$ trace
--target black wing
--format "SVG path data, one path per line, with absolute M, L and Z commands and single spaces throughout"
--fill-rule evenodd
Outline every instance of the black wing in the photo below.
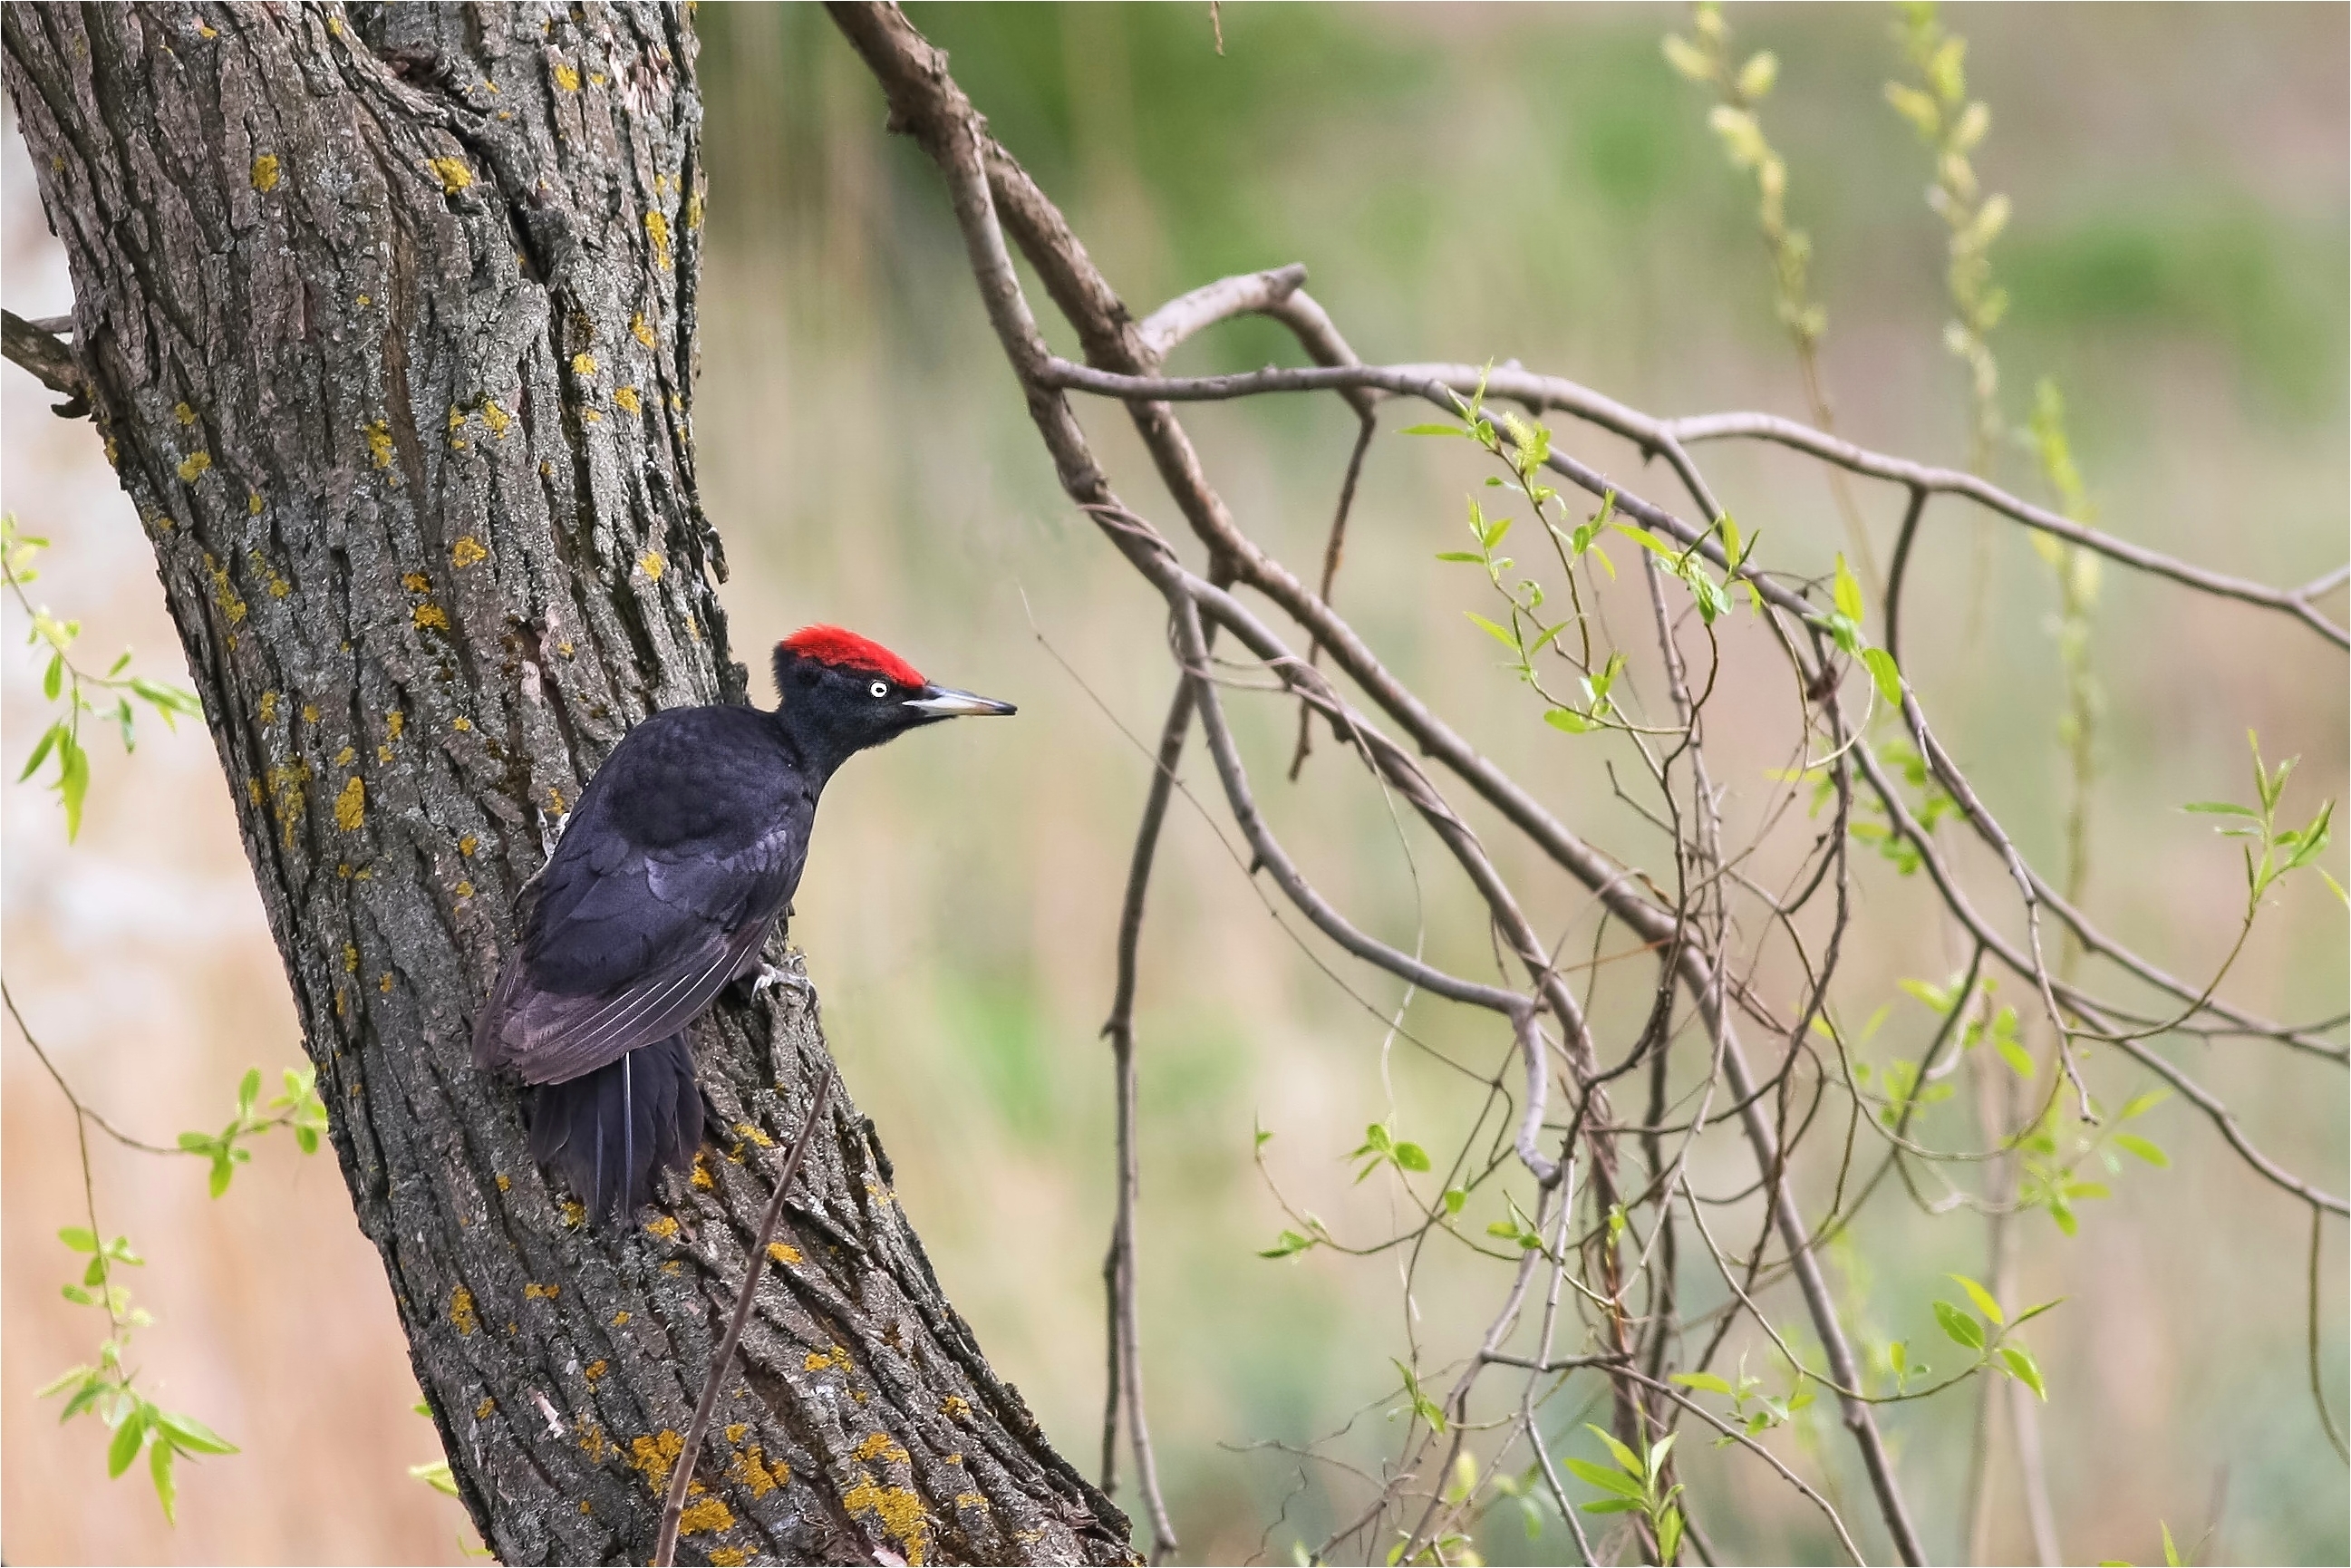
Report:
M 720 736 L 645 734 L 645 745 L 618 750 L 594 781 L 549 863 L 526 889 L 519 907 L 522 939 L 475 1026 L 475 1065 L 514 1071 L 529 1084 L 559 1083 L 592 1071 L 636 1049 L 678 1033 L 747 967 L 791 895 L 805 859 L 808 814 L 793 811 L 771 784 L 772 760 L 738 755 Z

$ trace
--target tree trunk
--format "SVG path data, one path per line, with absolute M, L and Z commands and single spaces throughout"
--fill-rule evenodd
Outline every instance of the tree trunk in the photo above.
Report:
M 515 892 L 541 862 L 547 828 L 631 722 L 668 705 L 746 699 L 711 580 L 725 561 L 697 501 L 690 427 L 702 182 L 694 39 L 683 12 L 629 5 L 5 5 L 4 71 L 76 285 L 75 348 L 99 436 L 149 534 L 302 1021 L 360 1225 L 378 1248 L 461 1493 L 486 1542 L 507 1562 L 646 1560 L 665 1479 L 741 1275 L 774 1168 L 829 1061 L 811 1002 L 726 1004 L 694 1036 L 703 1078 L 736 1139 L 716 1145 L 662 1215 L 620 1239 L 599 1239 L 528 1157 L 513 1087 L 470 1067 L 468 1018 L 500 967 Z M 897 1207 L 874 1130 L 839 1095 L 809 1159 L 685 1516 L 687 1560 L 1130 1562 L 1126 1520 L 1053 1451 L 1016 1391 L 993 1375 Z

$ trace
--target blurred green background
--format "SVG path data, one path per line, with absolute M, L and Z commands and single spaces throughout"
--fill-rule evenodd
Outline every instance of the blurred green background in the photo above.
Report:
M 814 7 L 702 7 L 710 191 L 697 444 L 706 506 L 727 538 L 740 657 L 805 621 L 846 621 L 945 679 L 1019 701 L 1018 726 L 928 735 L 861 763 L 834 789 L 796 922 L 848 1082 L 895 1157 L 904 1205 L 981 1342 L 1074 1461 L 1095 1464 L 1111 1155 L 1106 1013 L 1116 905 L 1168 676 L 1157 601 L 1064 504 L 979 310 L 935 172 L 883 129 L 880 95 Z M 912 13 L 1137 313 L 1217 275 L 1294 261 L 1365 359 L 1523 360 L 1656 413 L 1802 408 L 1742 177 L 1658 47 L 1687 14 L 1661 7 L 1225 5 L 1220 58 L 1205 5 L 914 6 Z M 2017 209 L 1994 260 L 2016 303 L 1995 341 L 2015 423 L 2039 375 L 2059 379 L 2101 527 L 2250 578 L 2303 581 L 2345 556 L 2351 267 L 2346 11 L 2338 7 L 1984 6 L 1950 12 L 1994 124 L 1976 167 Z M 1391 1221 L 1393 1199 L 1338 1158 L 1393 1109 L 1434 1149 L 1461 1141 L 1475 1102 L 1400 1045 L 1278 931 L 1202 814 L 1178 803 L 1155 883 L 1141 1012 L 1146 1388 L 1187 1559 L 1286 1558 L 1361 1497 L 1334 1470 L 1273 1450 L 1350 1428 L 1332 1454 L 1376 1464 L 1409 1324 L 1392 1260 L 1258 1260 L 1284 1220 L 1249 1157 L 1256 1121 L 1284 1192 L 1357 1236 Z M 267 1147 L 217 1205 L 193 1172 L 101 1150 L 99 1203 L 151 1258 L 150 1375 L 247 1450 L 186 1473 L 176 1533 L 132 1483 L 107 1484 L 96 1430 L 57 1430 L 32 1391 L 89 1351 L 53 1232 L 78 1215 L 70 1119 L 20 1045 L 5 1053 L 4 1500 L 11 1561 L 456 1561 L 461 1514 L 404 1474 L 432 1454 L 379 1270 L 327 1166 Z M 2303 1363 L 2305 1217 L 2174 1103 L 2148 1119 L 2173 1166 L 2125 1170 L 2070 1240 L 2036 1215 L 2021 1224 L 2020 1297 L 2069 1299 L 2032 1336 L 2052 1385 L 2043 1427 L 2066 1555 L 2158 1560 L 2158 1519 L 2210 1561 L 2341 1562 L 2351 1551 L 2342 1469 L 2318 1431 Z M 239 1071 L 298 1060 L 291 1015 L 207 742 L 186 730 L 100 762 L 82 842 L 66 850 L 50 798 L 26 784 L 5 792 L 8 977 L 45 1042 L 113 1116 L 154 1136 L 223 1120 Z M 2108 570 L 2094 652 L 2107 694 L 2089 903 L 2115 932 L 2181 974 L 2206 974 L 2233 932 L 2241 871 L 2179 801 L 2247 796 L 2242 731 L 2303 760 L 2290 810 L 2345 789 L 2346 661 L 2283 621 Z M 1766 124 L 1791 167 L 1790 219 L 1812 231 L 1839 429 L 1867 444 L 1953 465 L 1965 458 L 1965 386 L 1943 347 L 1942 225 L 1925 206 L 1928 156 L 1881 95 L 1902 64 L 1886 8 L 1739 7 L 1738 43 L 1782 58 Z M 1338 601 L 1470 736 L 1606 847 L 1639 858 L 1658 849 L 1583 753 L 1542 726 L 1461 617 L 1473 586 L 1428 559 L 1458 539 L 1468 454 L 1388 437 L 1373 448 Z M 1988 622 L 1963 613 L 1977 527 L 1954 505 L 1931 515 L 1906 652 L 1944 736 L 2030 855 L 2055 868 L 2064 798 L 2051 579 L 2018 535 L 1994 534 Z M 162 674 L 175 651 L 132 519 L 89 439 L 14 371 L 5 377 L 6 506 L 57 542 L 51 601 Z M 1353 423 L 1334 399 L 1188 410 L 1185 419 L 1242 526 L 1294 565 L 1317 560 Z M 1381 800 L 1324 748 L 1298 790 L 1278 785 L 1291 716 L 1237 704 L 1277 828 L 1326 888 L 1392 939 L 1411 937 L 1416 897 Z M 2268 1046 L 2179 1047 L 2273 1155 L 2334 1191 L 2347 1179 L 2344 1076 Z M 1944 1273 L 1981 1271 L 1982 1222 L 1922 1217 L 1889 1188 L 1834 1270 L 1865 1334 L 1926 1340 Z M 2311 1019 L 2344 1009 L 2343 908 L 2310 878 L 2284 889 L 2223 993 L 2255 1010 Z M 1844 538 L 1819 474 L 1780 454 L 1716 449 L 1708 473 L 1778 566 L 1823 572 Z M 1695 1510 L 1724 1552 L 1762 1562 L 1833 1556 L 1815 1514 L 1750 1460 L 1689 1455 Z M 1839 1000 L 1854 1020 L 1956 958 L 1917 888 L 1871 872 Z M 1957 1552 L 1970 1396 L 1896 1411 L 1886 1423 L 1934 1553 Z M 1721 726 L 1734 817 L 1766 800 L 1785 715 L 1761 644 L 1731 641 Z M 13 128 L 5 141 L 8 308 L 60 311 L 67 286 Z M 1440 1362 L 1489 1313 L 1504 1277 L 1446 1265 L 1422 1281 L 1417 1331 Z M 1176 529 L 1123 415 L 1081 410 L 1126 499 Z M 1833 1422 L 1772 1439 L 1864 1518 L 1867 1494 Z M 1239 369 L 1298 355 L 1264 323 L 1236 323 L 1181 350 L 1178 369 Z M 22 756 L 45 721 L 29 655 L 1 665 L 5 756 Z M 1482 942 L 1461 893 L 1428 876 L 1431 953 L 1474 965 Z M 2328 1228 L 2324 1363 L 2341 1409 L 2345 1246 Z M 1479 1542 L 1493 1560 L 1562 1561 L 1559 1526 L 1531 1543 L 1504 1513 Z M 1502 1043 L 1424 1006 L 1412 1028 L 1482 1062 Z M 1625 448 L 1563 429 L 1574 449 L 1664 497 Z M 1902 1003 L 1877 1048 L 1915 1052 L 1930 1019 Z M 1638 1021 L 1631 1001 L 1598 1011 L 1604 1055 L 1619 1053 Z M 1510 853 L 1547 921 L 1579 906 Z M 1860 490 L 1883 559 L 1898 497 Z M 2006 1477 L 1999 1552 L 2026 1548 Z M 1999 476 L 2043 496 L 2021 450 Z

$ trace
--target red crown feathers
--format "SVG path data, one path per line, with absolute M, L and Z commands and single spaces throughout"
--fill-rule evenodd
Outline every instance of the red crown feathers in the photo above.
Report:
M 834 625 L 811 625 L 790 634 L 778 644 L 779 649 L 795 656 L 830 666 L 854 669 L 878 674 L 897 685 L 916 688 L 926 685 L 925 677 L 901 657 L 869 639 Z

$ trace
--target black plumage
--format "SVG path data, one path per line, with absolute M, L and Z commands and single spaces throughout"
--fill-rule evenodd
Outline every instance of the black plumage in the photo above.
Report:
M 811 627 L 777 646 L 778 709 L 707 706 L 657 713 L 626 735 L 590 782 L 547 863 L 517 900 L 518 942 L 475 1025 L 475 1064 L 514 1073 L 528 1087 L 529 1145 L 537 1160 L 560 1173 L 597 1222 L 628 1218 L 651 1198 L 656 1171 L 687 1169 L 701 1145 L 705 1111 L 684 1030 L 729 983 L 761 971 L 760 950 L 799 885 L 823 786 L 847 758 L 919 726 L 964 714 L 1012 713 L 1011 706 L 933 685 L 886 649 L 833 627 Z

